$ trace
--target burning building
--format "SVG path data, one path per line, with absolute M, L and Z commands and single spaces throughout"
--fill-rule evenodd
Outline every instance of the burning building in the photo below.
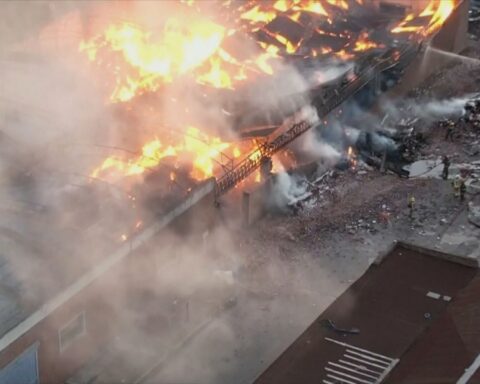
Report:
M 328 115 L 349 101 L 370 98 L 396 84 L 404 70 L 441 27 L 458 4 L 453 0 L 432 0 L 411 8 L 397 5 L 398 12 L 386 13 L 389 8 L 368 0 L 280 0 L 270 2 L 214 1 L 85 3 L 66 9 L 56 2 L 45 2 L 45 22 L 35 26 L 35 32 L 4 43 L 2 50 L 2 166 L 6 204 L 0 228 L 2 251 L 2 328 L 0 334 L 0 382 L 61 382 L 77 369 L 100 344 L 112 337 L 115 306 L 110 305 L 110 295 L 131 286 L 125 276 L 132 264 L 126 263 L 167 225 L 180 220 L 193 209 L 214 210 L 214 200 L 261 172 L 267 175 L 271 168 L 270 160 L 306 131 L 322 126 Z M 208 226 L 209 213 L 200 215 Z

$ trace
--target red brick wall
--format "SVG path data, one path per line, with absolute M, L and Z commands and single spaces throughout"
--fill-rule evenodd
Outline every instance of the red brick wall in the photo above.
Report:
M 117 312 L 122 310 L 121 306 L 128 297 L 127 293 L 131 293 L 144 288 L 149 279 L 134 279 L 135 274 L 131 270 L 142 268 L 143 262 L 135 263 L 137 257 L 147 253 L 139 248 L 135 253 L 109 271 L 35 326 L 0 353 L 0 369 L 11 362 L 26 349 L 34 343 L 39 342 L 38 351 L 38 362 L 40 383 L 54 384 L 63 382 L 70 377 L 100 348 L 115 335 Z M 184 231 L 186 227 L 191 230 L 202 231 L 213 224 L 216 216 L 214 204 L 214 192 L 207 195 L 198 203 L 182 215 L 176 218 L 172 224 L 173 228 Z M 85 310 L 86 326 L 86 333 L 74 341 L 61 353 L 59 343 L 59 330 L 81 312 Z
M 14 359 L 32 344 L 39 341 L 38 352 L 38 361 L 40 383 L 59 383 L 64 381 L 90 357 L 91 353 L 97 349 L 112 336 L 115 328 L 114 306 L 109 299 L 113 290 L 118 290 L 115 286 L 123 281 L 121 268 L 117 267 L 115 271 L 111 271 L 107 279 L 98 281 L 89 286 L 25 334 L 19 338 L 0 354 L 0 366 L 4 366 Z M 59 330 L 82 311 L 85 311 L 86 327 L 86 333 L 75 340 L 61 353 L 59 343 Z

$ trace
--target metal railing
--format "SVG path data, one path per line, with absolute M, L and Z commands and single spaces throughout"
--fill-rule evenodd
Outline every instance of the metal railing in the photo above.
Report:
M 240 162 L 231 170 L 217 180 L 216 191 L 217 197 L 227 192 L 234 187 L 240 182 L 245 179 L 261 166 L 262 161 L 283 149 L 290 143 L 317 124 L 316 122 L 310 122 L 305 120 L 294 124 L 286 131 L 269 142 L 261 144 L 244 159 Z M 321 119 L 323 118 L 347 99 L 351 97 L 381 73 L 396 66 L 401 63 L 403 58 L 408 58 L 409 54 L 412 54 L 418 51 L 418 46 L 409 44 L 402 47 L 398 52 L 398 56 L 390 55 L 385 58 L 380 58 L 380 60 L 340 88 L 336 94 L 327 99 L 322 105 L 316 107 L 318 115 Z

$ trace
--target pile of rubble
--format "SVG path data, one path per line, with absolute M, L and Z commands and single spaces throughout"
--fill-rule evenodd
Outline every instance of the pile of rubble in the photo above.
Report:
M 471 201 L 469 204 L 468 209 L 469 209 L 468 216 L 468 221 L 472 224 L 478 227 L 480 227 L 480 203 L 478 202 Z
M 353 221 L 349 224 L 345 224 L 345 229 L 348 233 L 352 235 L 357 233 L 360 230 L 367 231 L 371 233 L 375 233 L 379 231 L 376 228 L 377 222 L 378 221 L 374 219 L 370 221 L 370 220 L 359 219 Z
M 307 204 L 315 204 L 321 201 L 325 201 L 327 199 L 335 198 L 335 194 L 332 181 L 335 177 L 335 170 L 331 170 L 324 173 L 312 181 L 306 179 L 302 180 L 305 184 L 305 190 L 302 194 L 291 198 L 287 205 L 290 211 L 295 215 L 301 212 Z
M 341 199 L 341 193 L 338 188 L 338 175 L 344 175 L 348 178 L 355 177 L 361 177 L 376 169 L 386 173 L 394 173 L 401 177 L 412 178 L 432 178 L 441 179 L 443 167 L 442 158 L 428 150 L 425 127 L 425 121 L 418 117 L 401 118 L 397 123 L 390 123 L 395 129 L 393 133 L 389 131 L 361 132 L 355 144 L 353 158 L 350 153 L 340 160 L 334 169 L 326 172 L 314 178 L 303 177 L 299 183 L 302 187 L 297 189 L 298 193 L 289 197 L 287 208 L 288 212 L 297 215 L 313 206 L 322 207 L 332 202 L 335 203 Z M 470 147 L 479 153 L 480 133 L 480 99 L 468 101 L 464 108 L 465 112 L 458 120 L 447 119 L 434 123 L 447 129 L 461 127 L 462 137 L 469 141 Z M 397 213 L 389 210 L 384 202 L 380 202 L 372 212 L 365 212 L 365 216 L 353 217 L 345 220 L 339 229 L 352 234 L 362 230 L 374 233 L 381 224 L 388 225 L 390 218 Z M 449 155 L 451 162 L 449 180 L 461 178 L 467 186 L 467 194 L 473 196 L 480 192 L 480 161 L 466 162 L 464 156 L 456 154 Z

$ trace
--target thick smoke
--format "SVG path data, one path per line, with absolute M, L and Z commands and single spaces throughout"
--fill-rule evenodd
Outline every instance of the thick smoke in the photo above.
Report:
M 103 79 L 78 51 L 78 42 L 97 32 L 89 20 L 104 20 L 111 13 L 113 18 L 118 17 L 112 8 L 127 6 L 125 2 L 94 2 L 36 3 L 11 2 L 0 4 L 11 16 L 20 14 L 25 22 L 9 23 L 8 31 L 1 36 L 0 109 L 0 177 L 2 184 L 0 195 L 0 264 L 8 276 L 2 275 L 2 282 L 21 294 L 32 311 L 59 293 L 100 262 L 150 223 L 141 221 L 146 211 L 150 220 L 154 220 L 151 207 L 131 198 L 134 192 L 145 187 L 143 175 L 128 183 L 91 179 L 90 173 L 105 157 L 113 154 L 134 155 L 146 140 L 183 130 L 187 124 L 207 130 L 209 134 L 232 138 L 236 137 L 232 116 L 242 103 L 225 104 L 222 94 L 204 96 L 198 86 L 186 81 L 171 84 L 141 103 L 131 103 L 129 112 L 107 102 L 110 89 L 103 88 Z M 166 234 L 144 249 L 125 281 L 102 282 L 119 288 L 109 299 L 118 312 L 112 327 L 122 329 L 118 349 L 138 351 L 138 345 L 145 348 L 136 356 L 131 356 L 131 365 L 150 354 L 150 358 L 174 345 L 183 334 L 212 314 L 216 314 L 238 294 L 237 288 L 261 296 L 267 290 L 271 299 L 277 280 L 295 281 L 289 289 L 290 294 L 309 289 L 318 279 L 293 279 L 301 274 L 300 268 L 290 271 L 288 263 L 273 255 L 271 260 L 262 255 L 264 264 L 252 283 L 247 272 L 255 262 L 248 251 L 242 252 L 232 235 L 239 227 L 229 221 L 233 231 L 222 228 L 196 235 Z M 271 123 L 290 115 L 309 103 L 303 94 L 306 89 L 306 81 L 293 66 L 280 63 L 277 70 L 283 75 L 266 81 L 261 93 L 256 85 L 243 93 L 246 114 Z M 154 29 L 161 28 L 161 17 L 170 15 L 172 4 L 168 2 L 129 2 L 130 16 Z M 259 309 L 247 307 L 235 321 L 222 321 L 218 327 L 221 343 L 239 342 L 240 320 L 261 321 Z M 208 358 L 215 346 L 196 351 L 193 364 L 190 358 L 175 364 L 185 371 L 196 367 L 209 377 L 205 382 L 214 383 L 218 372 Z M 300 182 L 283 173 L 279 178 L 277 198 L 283 201 L 301 193 Z M 339 155 L 333 147 L 319 144 L 320 148 L 309 148 L 314 155 L 328 160 Z M 153 195 L 162 195 L 166 181 L 161 180 L 152 187 Z M 131 279 L 140 286 L 145 285 L 144 290 L 129 292 Z M 282 298 L 273 298 L 271 304 L 279 308 L 286 307 Z M 158 339 L 152 336 L 152 323 L 159 332 Z M 336 69 L 324 72 L 327 80 Z M 184 191 L 175 190 L 173 195 L 183 196 Z M 151 264 L 141 258 L 153 257 Z M 300 309 L 295 319 L 303 317 Z M 165 202 L 164 211 L 172 208 Z
M 392 138 L 375 133 L 371 134 L 371 146 L 373 151 L 377 153 L 382 153 L 385 151 L 389 152 L 393 151 L 397 148 L 397 144 L 396 143 Z
M 320 135 L 315 130 L 311 130 L 306 133 L 304 137 L 301 141 L 300 147 L 300 151 L 304 154 L 311 160 L 321 162 L 331 166 L 335 164 L 341 157 L 341 153 L 339 149 L 334 147 L 333 145 L 321 139 Z
M 306 182 L 305 177 L 298 175 L 291 175 L 286 172 L 281 172 L 276 175 L 272 186 L 271 195 L 271 199 L 268 200 L 268 203 L 272 209 L 286 210 L 289 204 L 294 202 L 307 191 L 308 184 Z
M 337 292 L 338 284 L 327 272 L 313 267 L 307 255 L 300 255 L 307 263 L 292 263 L 285 259 L 293 256 L 295 244 L 291 243 L 293 253 L 274 246 L 272 251 L 239 243 L 234 234 L 218 228 L 208 234 L 204 248 L 194 251 L 199 246 L 193 242 L 182 246 L 177 243 L 186 243 L 184 238 L 164 238 L 161 243 L 174 244 L 173 248 L 164 250 L 166 256 L 169 250 L 174 251 L 181 261 L 171 260 L 171 265 L 158 269 L 158 278 L 154 279 L 158 287 L 158 294 L 166 296 L 166 301 L 147 310 L 154 316 L 160 314 L 176 324 L 177 331 L 183 327 L 196 328 L 203 325 L 208 311 L 220 303 L 226 303 L 227 310 L 223 310 L 211 321 L 207 321 L 202 333 L 188 342 L 186 347 L 177 350 L 172 342 L 172 359 L 163 360 L 161 355 L 157 358 L 163 362 L 157 374 L 147 379 L 147 383 L 169 382 L 222 383 L 228 382 L 243 383 L 252 382 L 268 361 L 261 362 L 263 355 L 272 358 L 283 350 L 288 339 L 293 338 L 317 315 L 320 309 L 312 300 L 316 286 L 323 285 Z M 143 335 L 146 343 L 141 345 L 141 350 L 152 347 L 152 353 L 158 353 L 158 345 L 153 344 L 151 334 Z M 220 264 L 223 274 L 230 270 L 234 285 L 219 277 L 218 268 Z M 125 349 L 140 350 L 138 346 L 128 343 L 125 336 L 120 342 Z M 282 318 L 283 329 L 270 322 L 275 313 Z M 303 305 L 293 304 L 297 295 L 304 298 Z M 188 288 L 176 287 L 181 276 Z M 293 236 L 279 230 L 277 237 Z M 185 304 L 188 300 L 190 307 L 190 314 L 188 319 Z M 203 284 L 189 284 L 199 279 L 203 280 Z M 140 317 L 132 310 L 132 317 Z M 251 359 L 259 360 L 253 365 Z M 174 292 L 174 296 L 166 292 Z
M 464 107 L 467 101 L 471 99 L 475 95 L 466 95 L 466 96 L 437 101 L 430 101 L 422 105 L 414 104 L 413 109 L 414 114 L 418 116 L 423 118 L 432 120 L 437 119 L 444 117 L 458 117 L 462 115 L 464 111 Z
M 348 73 L 354 67 L 354 63 L 341 63 L 329 65 L 325 68 L 316 68 L 311 71 L 309 77 L 308 75 L 309 84 L 313 84 L 317 85 L 324 84 L 331 82 Z
M 372 153 L 382 157 L 385 152 L 390 159 L 400 159 L 400 144 L 397 140 L 400 136 L 410 134 L 415 127 L 420 134 L 434 122 L 445 119 L 457 119 L 465 114 L 465 106 L 468 101 L 478 98 L 477 94 L 467 94 L 462 96 L 441 100 L 416 100 L 408 99 L 395 103 L 387 99 L 381 100 L 380 105 L 373 111 L 363 110 L 357 103 L 347 103 L 342 106 L 342 113 L 332 113 L 315 129 L 310 131 L 291 146 L 301 163 L 318 162 L 318 172 L 322 173 L 333 167 L 346 157 L 347 147 L 354 147 L 356 152 Z M 303 181 L 285 174 L 280 176 L 275 180 L 272 207 L 284 209 L 290 205 L 307 190 L 307 186 Z
M 103 253 L 107 244 L 118 240 L 112 238 L 122 225 L 115 224 L 111 211 L 114 206 L 120 207 L 117 218 L 130 215 L 125 192 L 117 193 L 122 189 L 104 184 L 94 186 L 88 182 L 89 169 L 97 159 L 91 155 L 100 155 L 93 144 L 107 141 L 116 123 L 99 93 L 78 66 L 77 57 L 53 53 L 42 49 L 43 42 L 34 38 L 42 35 L 41 31 L 63 10 L 68 10 L 71 3 L 59 4 L 57 11 L 44 2 L 32 5 L 25 2 L 1 3 L 6 15 L 20 15 L 16 23 L 7 23 L 8 33 L 1 43 L 0 100 L 0 178 L 2 182 L 0 229 L 0 257 L 10 264 L 11 284 L 26 294 L 34 307 L 73 280 L 76 275 Z M 72 248 L 77 241 L 83 245 Z
M 419 118 L 427 122 L 431 122 L 447 118 L 458 118 L 464 114 L 464 107 L 467 102 L 477 96 L 474 94 L 468 94 L 464 96 L 441 100 L 430 100 L 426 101 L 418 100 L 409 100 L 405 103 L 400 104 L 395 104 L 391 102 L 384 101 L 381 105 L 381 109 L 384 113 L 384 118 L 382 122 L 382 126 L 388 126 L 389 123 L 394 122 L 399 122 L 403 119 Z
M 467 102 L 477 97 L 474 93 L 462 96 L 443 100 L 417 101 L 408 100 L 399 104 L 386 100 L 382 101 L 376 113 L 360 109 L 356 104 L 348 104 L 345 115 L 354 117 L 345 119 L 330 118 L 327 127 L 323 127 L 320 134 L 313 134 L 305 141 L 304 147 L 314 160 L 315 154 L 335 160 L 349 146 L 354 146 L 381 154 L 385 151 L 392 152 L 397 149 L 398 145 L 393 138 L 402 130 L 408 129 L 412 124 L 416 123 L 427 126 L 433 122 L 449 118 L 456 119 L 465 114 L 464 107 Z M 337 153 L 331 150 L 335 148 Z

